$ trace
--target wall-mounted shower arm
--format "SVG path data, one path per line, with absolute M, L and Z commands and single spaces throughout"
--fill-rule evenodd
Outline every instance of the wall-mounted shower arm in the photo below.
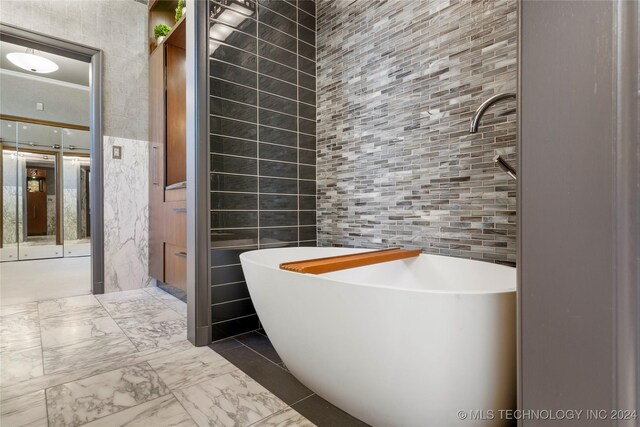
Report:
M 516 93 L 501 93 L 491 97 L 481 104 L 476 111 L 473 116 L 471 120 L 470 129 L 470 133 L 477 133 L 480 122 L 487 109 L 489 109 L 492 105 L 503 100 L 516 99 Z

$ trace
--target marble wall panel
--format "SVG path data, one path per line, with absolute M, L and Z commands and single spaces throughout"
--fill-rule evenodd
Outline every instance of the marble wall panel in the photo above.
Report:
M 105 293 L 146 287 L 152 283 L 148 273 L 148 142 L 112 137 L 104 137 L 104 235 L 105 257 Z M 113 145 L 123 146 L 121 159 L 112 159 L 111 154 Z

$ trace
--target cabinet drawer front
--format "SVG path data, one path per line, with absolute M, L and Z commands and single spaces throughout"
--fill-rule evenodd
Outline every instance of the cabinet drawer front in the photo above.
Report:
M 186 204 L 186 187 L 179 187 L 169 190 L 165 190 L 164 194 L 166 203 L 167 202 L 182 201 Z
M 165 202 L 164 223 L 164 233 L 165 243 L 177 246 L 186 247 L 186 204 L 183 200 L 176 202 Z
M 165 244 L 165 283 L 180 289 L 186 291 L 186 266 L 187 268 L 186 260 L 186 247 L 177 246 L 168 244 Z

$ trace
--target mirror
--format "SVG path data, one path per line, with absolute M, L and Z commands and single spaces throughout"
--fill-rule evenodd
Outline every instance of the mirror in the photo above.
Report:
M 48 258 L 90 256 L 90 223 L 89 192 L 91 176 L 90 165 L 90 131 L 75 129 L 67 129 L 48 125 L 0 120 L 0 147 L 2 151 L 1 194 L 2 214 L 0 244 L 0 261 L 9 261 Z
M 17 213 L 18 215 L 18 185 L 17 181 L 18 173 L 16 124 L 10 121 L 0 120 L 0 148 L 2 152 L 2 159 L 0 175 L 0 186 L 2 190 L 0 193 L 2 209 L 0 213 L 2 214 L 2 221 L 0 221 L 0 261 L 13 261 L 18 259 L 18 237 L 19 235 Z
M 18 143 L 17 148 L 18 156 L 17 160 L 18 186 L 18 226 L 19 230 L 18 253 L 20 260 L 59 257 L 63 256 L 60 207 L 62 202 L 60 196 L 60 168 L 61 128 L 36 124 L 16 122 Z
M 89 197 L 90 169 L 90 131 L 63 129 L 63 183 L 64 199 L 63 203 L 64 209 L 64 249 L 65 257 L 82 256 L 90 255 L 90 220 Z

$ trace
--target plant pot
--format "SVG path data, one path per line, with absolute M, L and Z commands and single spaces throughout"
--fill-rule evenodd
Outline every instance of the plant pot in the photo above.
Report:
M 161 36 L 156 39 L 157 45 L 161 44 L 164 41 L 165 37 L 166 36 Z

